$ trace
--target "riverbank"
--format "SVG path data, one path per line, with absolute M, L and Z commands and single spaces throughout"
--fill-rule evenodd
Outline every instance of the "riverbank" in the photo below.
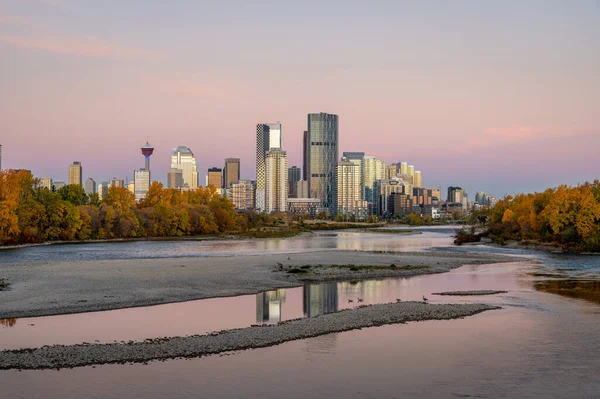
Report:
M 517 257 L 492 254 L 463 253 L 438 251 L 428 252 L 378 253 L 340 250 L 334 251 L 319 251 L 289 254 L 247 255 L 219 257 L 169 258 L 114 260 L 76 262 L 13 264 L 0 266 L 0 277 L 10 284 L 9 290 L 0 293 L 0 318 L 32 317 L 96 311 L 145 306 L 207 298 L 253 294 L 268 290 L 300 286 L 306 281 L 352 281 L 442 273 L 466 264 L 484 264 L 519 261 Z M 354 265 L 380 266 L 385 268 L 359 268 L 353 271 L 351 267 L 323 268 L 323 273 L 288 273 L 290 269 L 309 266 Z
M 489 310 L 501 308 L 482 304 L 457 304 L 430 305 L 422 302 L 404 302 L 366 306 L 310 318 L 297 319 L 270 326 L 255 326 L 202 335 L 153 339 L 140 342 L 124 342 L 108 344 L 56 345 L 30 349 L 0 351 L 0 370 L 19 369 L 55 369 L 118 363 L 143 363 L 154 360 L 197 357 L 220 353 L 272 346 L 289 341 L 314 337 L 322 335 L 377 326 L 427 320 L 445 320 L 463 318 Z

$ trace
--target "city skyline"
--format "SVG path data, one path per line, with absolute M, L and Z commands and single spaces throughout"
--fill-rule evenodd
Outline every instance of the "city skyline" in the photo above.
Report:
M 427 176 L 427 187 L 459 185 L 470 193 L 482 190 L 501 198 L 506 193 L 538 191 L 563 183 L 572 184 L 596 178 L 600 162 L 594 151 L 600 146 L 600 123 L 595 107 L 600 102 L 599 51 L 598 3 L 584 1 L 573 4 L 530 2 L 526 4 L 509 2 L 477 6 L 464 2 L 451 5 L 426 3 L 362 7 L 359 2 L 327 6 L 322 16 L 314 17 L 307 7 L 284 6 L 229 9 L 224 5 L 180 4 L 179 8 L 161 4 L 137 8 L 138 2 L 105 2 L 102 11 L 88 2 L 60 1 L 66 7 L 53 6 L 51 2 L 25 0 L 0 4 L 0 52 L 12 62 L 0 64 L 0 82 L 11 94 L 0 99 L 0 118 L 2 122 L 3 168 L 29 168 L 37 175 L 66 181 L 65 165 L 77 158 L 84 166 L 84 175 L 102 181 L 114 176 L 133 178 L 131 171 L 139 168 L 139 144 L 147 139 L 157 148 L 153 160 L 153 176 L 165 184 L 170 149 L 181 144 L 193 148 L 201 171 L 222 163 L 225 156 L 242 158 L 242 177 L 253 178 L 254 139 L 252 126 L 263 121 L 281 121 L 286 127 L 284 144 L 291 165 L 302 165 L 302 141 L 306 112 L 329 112 L 341 116 L 339 150 L 361 150 L 390 164 L 408 158 Z M 134 26 L 115 16 L 135 16 L 143 8 L 144 19 Z M 257 23 L 257 12 L 269 16 L 273 23 L 267 28 Z M 222 15 L 227 15 L 236 28 L 218 26 Z M 568 168 L 541 167 L 569 158 Z M 336 15 L 338 29 L 334 30 L 325 15 Z M 312 30 L 305 30 L 305 19 L 311 18 Z M 160 36 L 151 26 L 161 22 Z M 266 62 L 274 52 L 279 54 L 274 62 Z M 218 47 L 209 38 L 219 35 Z M 309 48 L 316 57 L 304 57 Z M 271 95 L 281 86 L 281 94 Z M 503 29 L 511 25 L 510 35 Z

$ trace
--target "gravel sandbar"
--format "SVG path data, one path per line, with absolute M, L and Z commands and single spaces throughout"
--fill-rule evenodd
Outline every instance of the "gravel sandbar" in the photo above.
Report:
M 17 369 L 55 369 L 118 363 L 144 363 L 152 360 L 196 357 L 225 352 L 272 346 L 288 341 L 302 339 L 332 333 L 385 325 L 404 323 L 412 321 L 456 319 L 499 308 L 483 304 L 426 304 L 422 302 L 403 302 L 366 306 L 310 318 L 297 319 L 270 326 L 256 326 L 219 332 L 205 335 L 152 339 L 140 342 L 126 342 L 107 344 L 56 345 L 32 349 L 8 350 L 0 351 L 0 370 Z

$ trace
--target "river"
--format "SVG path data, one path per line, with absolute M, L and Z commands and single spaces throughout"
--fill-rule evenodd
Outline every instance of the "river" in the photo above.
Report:
M 157 257 L 223 256 L 231 248 L 237 253 L 281 253 L 314 250 L 432 251 L 437 250 L 503 252 L 529 257 L 530 261 L 497 265 L 465 266 L 444 274 L 366 281 L 312 284 L 294 288 L 229 298 L 218 298 L 146 307 L 70 315 L 4 320 L 0 328 L 0 349 L 10 349 L 55 344 L 124 341 L 165 336 L 198 334 L 219 330 L 319 315 L 363 304 L 383 303 L 397 300 L 418 300 L 426 294 L 433 303 L 484 302 L 504 307 L 460 320 L 423 322 L 364 329 L 290 342 L 273 347 L 187 360 L 173 360 L 142 365 L 110 365 L 55 371 L 1 371 L 0 380 L 5 397 L 77 398 L 82 397 L 121 398 L 207 397 L 222 398 L 268 397 L 273 398 L 338 397 L 342 398 L 445 397 L 512 398 L 600 398 L 600 379 L 596 376 L 600 365 L 600 257 L 556 255 L 483 246 L 452 247 L 452 228 L 423 229 L 416 235 L 355 232 L 331 232 L 289 239 L 224 242 L 140 242 L 66 245 L 23 248 L 0 254 L 0 263 L 37 262 Z M 436 291 L 498 289 L 509 293 L 482 297 L 446 297 L 430 295 Z

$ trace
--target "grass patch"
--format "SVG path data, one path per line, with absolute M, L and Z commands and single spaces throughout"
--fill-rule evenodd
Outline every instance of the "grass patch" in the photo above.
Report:
M 8 290 L 8 289 L 10 285 L 5 279 L 0 279 L 0 291 L 4 291 Z
M 307 268 L 301 267 L 303 268 L 293 268 L 288 270 L 287 273 L 294 274 L 304 274 L 308 273 L 308 272 Z
M 278 229 L 276 230 L 270 230 L 262 231 L 256 230 L 244 232 L 236 234 L 241 237 L 256 238 L 288 238 L 296 236 L 302 232 L 295 229 Z
M 404 234 L 417 233 L 415 230 L 407 229 L 387 229 L 373 228 L 369 228 L 364 230 L 371 232 L 377 233 L 396 234 Z M 420 234 L 421 234 L 421 232 L 417 232 Z
M 396 266 L 394 263 L 389 266 L 375 265 L 360 265 L 346 264 L 344 265 L 332 265 L 329 267 L 336 268 L 343 268 L 348 269 L 352 271 L 369 270 L 405 270 L 426 269 L 430 266 L 420 266 L 412 265 Z

